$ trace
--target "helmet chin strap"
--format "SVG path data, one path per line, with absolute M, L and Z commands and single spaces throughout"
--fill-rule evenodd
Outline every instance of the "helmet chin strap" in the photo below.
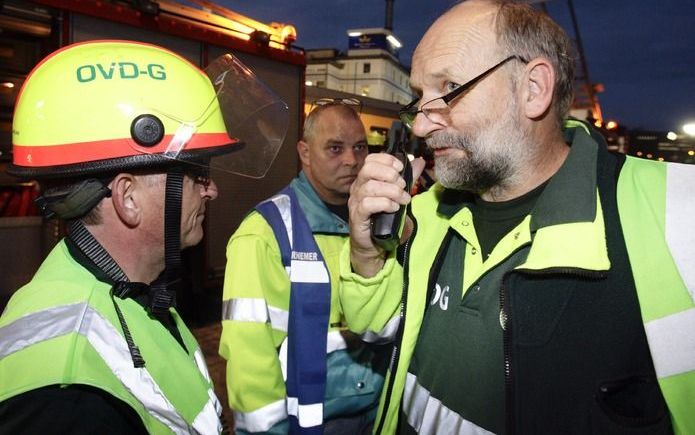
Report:
M 115 282 L 110 292 L 111 298 L 125 337 L 132 359 L 134 367 L 145 367 L 145 361 L 133 339 L 125 319 L 114 297 L 121 299 L 137 296 L 141 294 L 146 295 L 145 307 L 150 315 L 164 322 L 169 313 L 169 308 L 176 306 L 176 294 L 180 287 L 181 281 L 180 229 L 183 183 L 184 176 L 182 166 L 170 168 L 167 172 L 167 178 L 165 192 L 164 230 L 165 242 L 165 269 L 151 285 L 130 282 L 127 276 L 109 254 L 79 220 L 73 220 L 70 225 L 69 237 L 81 251 Z
M 170 307 L 176 307 L 176 295 L 181 285 L 181 247 L 180 236 L 182 197 L 184 175 L 182 166 L 174 166 L 167 171 L 164 218 L 165 268 L 161 275 L 152 283 L 151 298 L 148 308 L 151 315 L 158 317 L 167 316 Z

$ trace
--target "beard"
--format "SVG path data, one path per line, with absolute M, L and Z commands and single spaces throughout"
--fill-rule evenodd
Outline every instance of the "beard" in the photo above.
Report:
M 451 189 L 468 191 L 478 194 L 497 188 L 503 188 L 515 183 L 520 175 L 520 169 L 530 157 L 531 149 L 527 136 L 522 130 L 514 104 L 511 104 L 500 118 L 500 122 L 496 123 L 489 119 L 463 133 L 440 132 L 434 134 L 426 139 L 427 146 L 435 150 L 439 148 L 452 148 L 464 151 L 466 156 L 447 155 L 435 157 L 435 172 L 438 179 L 443 186 Z

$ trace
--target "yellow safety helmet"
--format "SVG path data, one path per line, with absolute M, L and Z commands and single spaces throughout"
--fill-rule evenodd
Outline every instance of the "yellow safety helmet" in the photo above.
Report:
M 13 175 L 36 179 L 87 175 L 183 162 L 209 164 L 209 157 L 237 150 L 219 164 L 221 169 L 254 177 L 263 176 L 276 155 L 286 132 L 287 107 L 241 63 L 229 54 L 212 63 L 206 73 L 172 51 L 154 45 L 128 41 L 91 41 L 67 46 L 44 59 L 28 76 L 19 94 L 13 120 L 13 162 L 7 170 Z M 254 128 L 252 144 L 237 138 Z M 265 127 L 261 133 L 257 131 L 260 125 Z

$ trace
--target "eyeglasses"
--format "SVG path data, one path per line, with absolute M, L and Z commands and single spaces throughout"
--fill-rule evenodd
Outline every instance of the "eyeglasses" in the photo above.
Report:
M 474 86 L 488 75 L 507 62 L 511 60 L 516 59 L 524 63 L 528 63 L 523 57 L 516 55 L 512 55 L 499 62 L 482 73 L 443 96 L 427 101 L 418 108 L 419 98 L 413 101 L 399 111 L 398 115 L 403 124 L 412 129 L 417 116 L 420 112 L 432 122 L 441 124 L 443 115 L 447 115 L 451 108 L 450 103 L 461 94 Z
M 184 171 L 184 174 L 191 178 L 196 184 L 199 184 L 207 188 L 211 182 L 210 172 L 209 167 L 205 166 L 187 165 Z
M 323 106 L 338 105 L 342 105 L 349 106 L 359 113 L 361 113 L 362 104 L 360 100 L 355 98 L 321 98 L 313 102 L 311 109 L 312 110 L 316 107 Z

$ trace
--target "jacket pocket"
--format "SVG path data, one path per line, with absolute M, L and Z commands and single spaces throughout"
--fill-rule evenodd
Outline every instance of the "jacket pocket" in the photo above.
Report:
M 339 350 L 327 355 L 327 377 L 324 410 L 325 419 L 358 414 L 377 407 L 384 380 L 384 372 L 381 366 L 381 349 L 375 351 L 369 346 L 364 346 L 357 350 Z
M 673 434 L 673 431 L 667 406 L 661 393 L 657 380 L 651 377 L 634 376 L 622 379 L 602 382 L 595 394 L 595 399 L 591 409 L 591 419 L 592 433 L 604 435 L 615 435 L 622 434 L 635 435 L 639 434 L 652 435 Z

